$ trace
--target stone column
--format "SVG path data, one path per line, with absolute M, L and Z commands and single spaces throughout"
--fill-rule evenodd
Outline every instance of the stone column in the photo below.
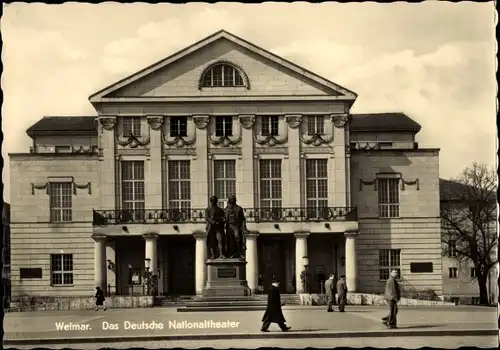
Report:
M 191 187 L 192 199 L 191 204 L 193 208 L 204 208 L 208 206 L 209 198 L 209 175 L 207 169 L 209 169 L 208 164 L 208 142 L 207 129 L 210 122 L 210 116 L 193 116 L 193 122 L 196 127 L 196 156 L 191 167 Z
M 94 263 L 94 271 L 95 283 L 96 287 L 100 287 L 105 293 L 107 296 L 107 272 L 106 249 L 106 235 L 94 235 L 91 237 L 95 240 Z
M 248 285 L 254 295 L 257 290 L 258 286 L 258 257 L 257 244 L 258 232 L 253 232 L 246 235 L 246 262 L 247 260 L 246 269 L 246 277 Z
M 143 236 L 145 240 L 145 258 L 149 258 L 151 260 L 150 267 L 150 271 L 153 275 L 157 275 L 158 269 L 158 264 L 157 243 L 159 235 L 156 233 L 147 233 L 143 235 Z
M 304 293 L 304 290 L 301 278 L 301 274 L 304 270 L 303 259 L 306 256 L 308 256 L 307 239 L 310 233 L 307 231 L 298 231 L 294 233 L 296 240 L 295 255 L 296 277 L 296 288 L 297 294 Z
M 197 295 L 202 295 L 205 286 L 206 278 L 206 266 L 207 248 L 206 243 L 207 233 L 203 231 L 197 231 L 192 234 L 196 240 L 195 252 L 195 286 Z
M 302 119 L 302 115 L 288 115 L 284 117 L 289 126 L 288 135 L 288 147 L 289 153 L 288 162 L 288 203 L 284 203 L 284 207 L 299 208 L 301 205 L 301 196 L 302 192 L 301 187 L 300 154 L 300 126 Z
M 155 209 L 162 209 L 162 142 L 161 127 L 163 123 L 163 116 L 148 116 L 147 121 L 149 126 L 150 148 L 149 150 L 150 154 L 146 166 L 148 170 L 146 180 L 146 208 Z
M 237 181 L 240 186 L 237 196 L 239 205 L 245 208 L 254 208 L 254 195 L 255 191 L 254 186 L 254 150 L 253 127 L 255 123 L 255 116 L 251 115 L 240 115 L 239 119 L 242 130 L 242 148 L 241 146 L 242 154 L 241 158 L 242 176 L 241 181 Z
M 108 265 L 108 260 L 111 266 L 107 266 L 107 283 L 110 287 L 109 294 L 113 295 L 117 294 L 117 288 L 118 286 L 117 281 L 116 246 L 115 242 L 106 242 L 106 265 Z
M 334 203 L 329 204 L 332 206 L 341 207 L 347 206 L 347 192 L 348 194 L 346 179 L 346 143 L 345 145 L 346 137 L 346 129 L 345 127 L 348 121 L 348 114 L 335 114 L 330 117 L 334 127 L 334 151 L 335 157 L 333 161 L 334 165 L 335 177 L 333 177 L 335 186 Z
M 345 235 L 345 271 L 347 287 L 349 292 L 357 292 L 357 267 L 356 244 L 356 239 L 359 234 L 359 231 L 346 231 L 344 235 Z
M 98 210 L 115 210 L 115 149 L 115 127 L 118 119 L 114 116 L 105 116 L 101 115 L 98 119 L 100 124 L 99 127 L 98 143 L 99 153 L 99 162 L 98 166 L 99 170 L 99 201 L 99 206 Z

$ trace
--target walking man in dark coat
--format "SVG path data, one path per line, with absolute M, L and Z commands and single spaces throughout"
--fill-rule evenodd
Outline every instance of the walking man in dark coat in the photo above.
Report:
M 263 332 L 268 332 L 269 327 L 271 323 L 277 323 L 283 332 L 289 331 L 291 328 L 286 325 L 286 321 L 283 315 L 281 307 L 284 305 L 281 302 L 280 294 L 279 289 L 279 282 L 273 279 L 271 288 L 268 294 L 268 298 L 267 307 L 264 315 L 262 321 L 263 322 L 261 330 Z
M 334 311 L 332 307 L 335 303 L 335 289 L 336 287 L 334 283 L 334 276 L 332 273 L 326 281 L 324 286 L 325 288 L 325 293 L 327 297 L 327 301 L 328 305 L 327 312 L 332 312 Z
M 97 288 L 96 286 L 96 292 L 95 296 L 96 300 L 96 307 L 95 309 L 97 312 L 100 306 L 103 310 L 104 311 L 106 311 L 106 309 L 104 305 L 105 298 L 103 290 L 98 286 Z
M 399 302 L 401 296 L 400 291 L 399 284 L 396 279 L 398 276 L 397 270 L 392 270 L 389 278 L 386 283 L 385 292 L 384 298 L 388 301 L 389 305 L 389 314 L 381 319 L 386 327 L 393 329 L 397 328 L 397 312 L 398 314 L 397 302 Z
M 207 226 L 206 224 L 207 239 L 210 255 L 210 259 L 220 258 L 224 258 L 224 252 L 223 248 L 225 244 L 224 223 L 224 212 L 217 204 L 219 199 L 215 196 L 210 197 L 210 206 L 206 210 L 206 216 Z
M 340 312 L 344 312 L 345 311 L 345 307 L 347 300 L 347 293 L 348 291 L 346 282 L 345 275 L 342 275 L 338 282 L 336 286 L 338 297 L 339 310 Z

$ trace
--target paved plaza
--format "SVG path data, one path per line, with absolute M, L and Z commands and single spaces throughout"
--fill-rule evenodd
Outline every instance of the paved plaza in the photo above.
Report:
M 133 309 L 118 309 L 103 311 L 82 311 L 11 313 L 6 314 L 4 325 L 6 346 L 14 346 L 26 344 L 67 344 L 94 343 L 92 348 L 98 348 L 100 343 L 127 341 L 130 348 L 130 342 L 152 341 L 164 346 L 170 342 L 182 342 L 188 340 L 211 347 L 215 339 L 238 339 L 267 346 L 275 346 L 267 344 L 280 344 L 286 338 L 329 338 L 335 345 L 338 341 L 330 338 L 363 338 L 390 337 L 430 336 L 434 335 L 447 336 L 491 336 L 497 328 L 496 308 L 470 307 L 436 308 L 401 307 L 399 317 L 399 330 L 388 330 L 380 323 L 380 318 L 387 314 L 387 307 L 352 306 L 344 313 L 326 313 L 324 307 L 294 307 L 290 306 L 283 309 L 288 324 L 292 327 L 291 333 L 282 333 L 277 326 L 272 326 L 270 334 L 260 332 L 262 311 L 235 312 L 189 313 L 179 313 L 173 308 Z M 139 329 L 141 324 L 150 324 L 158 329 Z M 76 325 L 83 329 L 79 330 L 68 329 Z M 65 325 L 67 330 L 57 330 Z M 324 344 L 328 344 L 328 339 L 323 339 Z
M 389 337 L 367 338 L 342 338 L 338 339 L 326 338 L 300 339 L 275 339 L 271 338 L 253 339 L 230 339 L 206 341 L 194 340 L 164 341 L 136 341 L 118 342 L 107 345 L 94 343 L 64 344 L 47 344 L 42 347 L 54 349 L 64 349 L 71 348 L 85 350 L 92 350 L 106 347 L 110 347 L 114 349 L 135 349 L 133 348 L 158 349 L 185 348 L 185 349 L 212 348 L 218 349 L 231 348 L 239 348 L 254 349 L 267 347 L 304 349 L 309 347 L 316 348 L 324 348 L 329 349 L 339 347 L 347 347 L 358 348 L 371 347 L 384 349 L 394 347 L 410 349 L 419 349 L 425 347 L 449 349 L 456 349 L 462 347 L 487 348 L 496 348 L 498 345 L 498 337 L 492 336 L 466 336 L 458 337 L 454 336 L 432 337 L 412 336 L 414 337 Z M 16 345 L 12 347 L 19 349 L 32 349 L 34 345 Z

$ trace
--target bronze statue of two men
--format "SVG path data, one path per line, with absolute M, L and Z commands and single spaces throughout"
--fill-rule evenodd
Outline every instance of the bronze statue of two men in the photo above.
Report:
M 206 218 L 207 224 L 206 228 L 207 234 L 207 244 L 210 255 L 210 259 L 221 258 L 234 258 L 245 259 L 245 249 L 246 251 L 245 234 L 247 231 L 246 224 L 246 220 L 244 215 L 243 208 L 236 204 L 236 196 L 229 197 L 227 206 L 223 211 L 218 205 L 218 199 L 215 195 L 210 198 L 210 205 L 206 210 Z

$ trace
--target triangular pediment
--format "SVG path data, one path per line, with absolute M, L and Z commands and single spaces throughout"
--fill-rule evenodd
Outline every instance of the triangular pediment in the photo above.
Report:
M 130 99 L 160 98 L 219 97 L 230 96 L 234 97 L 295 96 L 315 96 L 336 99 L 355 100 L 357 96 L 354 92 L 348 90 L 311 72 L 225 31 L 220 31 L 204 39 L 96 93 L 89 98 L 91 102 L 108 101 Z M 240 74 L 244 82 L 242 86 L 227 88 L 203 88 L 202 83 L 202 78 L 207 70 L 220 63 L 235 67 Z

